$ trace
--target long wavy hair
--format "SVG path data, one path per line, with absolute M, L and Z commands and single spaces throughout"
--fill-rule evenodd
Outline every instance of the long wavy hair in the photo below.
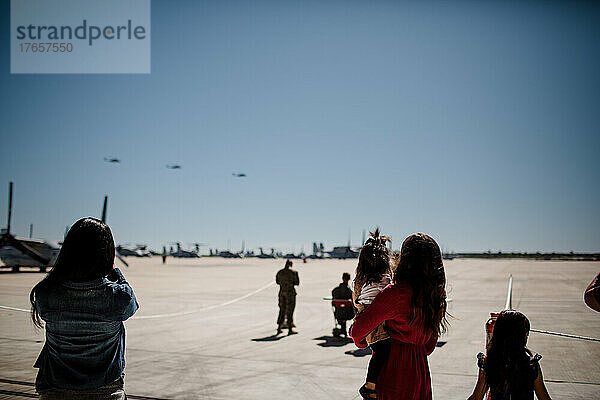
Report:
M 35 306 L 36 292 L 41 288 L 55 286 L 65 281 L 80 282 L 88 282 L 108 275 L 113 268 L 115 255 L 115 249 L 113 235 L 107 224 L 95 218 L 87 217 L 79 220 L 71 227 L 65 238 L 58 256 L 53 267 L 47 275 L 33 287 L 30 293 L 31 315 L 34 326 L 41 328 L 43 324 Z
M 361 286 L 369 283 L 380 282 L 384 274 L 391 274 L 392 270 L 390 262 L 390 253 L 386 245 L 390 238 L 386 236 L 381 235 L 378 227 L 374 232 L 369 232 L 370 236 L 364 244 L 359 254 L 358 262 L 355 273 L 355 283 Z
M 531 370 L 529 366 L 531 353 L 526 347 L 530 326 L 530 322 L 524 314 L 513 310 L 505 310 L 500 313 L 495 323 L 492 337 L 488 349 L 484 368 L 487 383 L 490 387 L 492 393 L 507 394 L 510 389 L 514 389 L 522 385 L 531 384 L 535 378 L 530 376 Z
M 447 330 L 448 323 L 446 310 L 447 306 L 445 285 L 446 281 L 441 252 L 438 245 L 433 238 L 423 233 L 416 233 L 406 238 L 402 245 L 399 262 L 394 275 L 394 283 L 406 282 L 410 284 L 413 290 L 409 322 L 416 323 L 423 333 L 438 336 Z

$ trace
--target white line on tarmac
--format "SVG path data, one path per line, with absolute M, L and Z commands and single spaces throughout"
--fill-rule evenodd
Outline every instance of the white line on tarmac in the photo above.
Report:
M 235 303 L 245 299 L 266 289 L 274 285 L 275 281 L 268 284 L 247 294 L 220 304 L 215 305 L 199 309 L 173 313 L 160 314 L 143 316 L 133 316 L 132 319 L 149 319 L 171 317 L 187 315 L 196 313 L 204 311 L 208 311 Z
M 3 309 L 11 310 L 15 311 L 26 312 L 30 312 L 30 310 L 17 308 L 13 307 L 6 306 L 0 305 L 0 308 Z
M 226 302 L 215 305 L 194 310 L 172 313 L 160 314 L 141 316 L 134 316 L 130 319 L 150 319 L 171 317 L 187 315 L 205 311 L 208 311 L 235 303 L 245 299 L 266 289 L 274 285 L 276 282 L 272 282 L 240 297 L 230 300 Z M 26 312 L 30 312 L 30 310 L 0 305 L 0 309 L 5 309 L 15 311 Z

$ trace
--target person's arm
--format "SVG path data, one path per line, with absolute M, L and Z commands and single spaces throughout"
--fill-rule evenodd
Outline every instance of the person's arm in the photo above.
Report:
M 113 282 L 117 282 L 123 274 L 117 273 L 118 268 L 113 263 L 113 267 L 111 270 L 106 276 L 107 279 Z
M 366 347 L 365 337 L 381 323 L 386 320 L 392 319 L 396 314 L 400 307 L 399 300 L 393 290 L 388 289 L 381 292 L 376 296 L 372 304 L 365 308 L 355 319 L 355 321 L 351 328 L 350 334 L 358 348 L 362 348 Z
M 600 311 L 600 303 L 598 299 L 600 295 L 600 272 L 590 283 L 586 289 L 584 293 L 584 301 L 587 306 L 596 311 Z
M 428 355 L 430 355 L 432 353 L 436 346 L 438 338 L 437 336 L 432 336 L 425 345 L 426 353 Z
M 114 285 L 114 293 L 117 298 L 118 309 L 115 312 L 115 316 L 117 320 L 125 321 L 129 318 L 138 310 L 139 306 L 133 290 L 126 280 L 119 269 L 115 268 L 111 273 L 117 279 Z
M 484 397 L 487 390 L 487 388 L 484 370 L 480 368 L 479 371 L 477 382 L 473 392 L 469 398 L 466 400 L 483 400 Z
M 534 388 L 536 396 L 539 400 L 551 400 L 551 399 L 547 390 L 544 383 L 541 368 L 538 368 L 538 375 L 535 380 L 534 383 Z
M 294 285 L 299 285 L 299 276 L 298 272 L 295 272 L 294 281 Z

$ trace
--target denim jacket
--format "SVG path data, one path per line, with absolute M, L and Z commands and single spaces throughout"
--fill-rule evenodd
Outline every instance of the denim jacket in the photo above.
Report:
M 75 390 L 85 390 L 94 389 L 108 384 L 120 378 L 125 366 L 125 328 L 123 322 L 134 314 L 139 307 L 133 291 L 118 268 L 108 275 L 112 280 L 105 277 L 89 282 L 66 282 L 56 285 L 46 285 L 39 288 L 35 296 L 35 306 L 41 318 L 45 321 L 46 341 L 34 367 L 39 368 L 38 379 L 51 387 Z

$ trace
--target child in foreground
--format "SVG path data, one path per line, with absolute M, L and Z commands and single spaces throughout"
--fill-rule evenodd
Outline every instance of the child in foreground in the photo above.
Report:
M 35 384 L 41 400 L 59 400 L 100 399 L 124 400 L 125 336 L 124 321 L 133 315 L 139 307 L 132 288 L 118 269 L 114 268 L 115 250 L 114 241 L 110 228 L 102 221 L 90 217 L 78 220 L 68 232 L 53 268 L 30 292 L 33 324 L 41 329 L 45 325 L 45 343 L 34 366 L 39 369 Z
M 539 400 L 551 400 L 545 387 L 539 362 L 541 358 L 539 354 L 534 355 L 526 347 L 530 326 L 529 321 L 525 315 L 517 311 L 511 310 L 506 310 L 501 312 L 495 323 L 492 337 L 486 355 L 479 353 L 478 358 L 479 375 L 474 392 L 467 400 L 482 400 L 487 392 L 490 391 L 490 400 L 532 400 L 534 391 Z
M 379 236 L 379 228 L 377 228 L 361 249 L 355 275 L 353 300 L 359 313 L 371 304 L 376 296 L 380 292 L 391 283 L 391 269 L 389 252 L 385 244 L 389 240 L 388 236 Z M 383 322 L 367 336 L 366 340 L 373 352 L 368 368 L 366 382 L 358 391 L 364 399 L 376 398 L 376 387 L 377 377 L 382 367 L 386 362 L 390 351 L 390 337 L 384 327 Z

